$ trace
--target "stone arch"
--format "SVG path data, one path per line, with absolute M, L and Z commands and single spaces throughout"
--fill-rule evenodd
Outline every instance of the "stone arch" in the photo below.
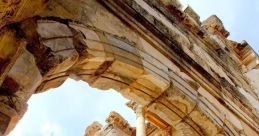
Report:
M 84 35 L 85 39 L 83 44 L 88 47 L 86 52 L 90 54 L 89 61 L 84 58 L 81 62 L 79 57 L 79 62 L 74 65 L 68 72 L 73 75 L 73 78 L 83 80 L 87 82 L 92 86 L 98 88 L 102 90 L 106 90 L 111 88 L 116 90 L 126 97 L 136 102 L 144 105 L 148 105 L 154 99 L 160 99 L 163 104 L 167 105 L 171 104 L 175 106 L 174 112 L 181 112 L 184 114 L 179 116 L 185 116 L 191 112 L 195 109 L 195 105 L 191 104 L 189 99 L 188 101 L 183 94 L 175 93 L 175 89 L 172 90 L 168 89 L 172 81 L 169 80 L 168 73 L 154 66 L 150 60 L 156 60 L 156 59 L 144 52 L 135 48 L 134 47 L 134 43 L 131 43 L 123 38 L 104 32 L 101 32 L 101 30 L 95 30 L 95 32 L 92 28 L 81 26 L 72 26 L 72 28 L 80 32 Z M 185 123 L 186 119 L 182 119 L 181 122 L 188 126 L 190 132 L 194 134 L 203 134 L 201 128 L 201 124 L 197 125 L 192 119 L 190 121 L 193 123 Z M 164 101 L 157 97 L 163 97 L 163 92 L 167 90 L 170 94 L 171 93 L 172 99 L 169 103 L 163 103 Z M 196 128 L 190 129 L 190 125 L 196 124 Z M 95 66 L 94 68 L 88 69 L 79 69 L 82 68 L 89 68 L 89 66 Z M 123 55 L 127 56 L 129 58 L 123 57 L 120 53 L 122 52 L 125 51 Z M 170 99 L 170 95 L 168 93 L 166 96 Z M 145 54 L 145 55 L 140 56 L 140 53 Z M 148 60 L 143 60 L 146 56 Z M 161 68 L 164 64 L 159 64 Z M 155 73 L 154 71 L 159 71 L 159 73 Z M 172 116 L 172 113 L 167 115 Z M 204 124 L 208 119 L 203 122 Z M 148 63 L 150 65 L 144 65 Z M 196 111 L 197 113 L 202 111 Z M 103 41 L 99 40 L 102 38 Z
M 13 39 L 8 39 L 8 44 L 15 47 L 19 46 L 21 51 L 17 53 L 19 57 L 12 67 L 6 73 L 6 77 L 3 85 L 14 84 L 18 84 L 17 88 L 6 88 L 16 92 L 17 97 L 13 97 L 14 101 L 11 103 L 7 96 L 1 96 L 0 101 L 3 108 L 0 116 L 4 116 L 8 115 L 7 119 L 2 121 L 5 125 L 0 131 L 7 133 L 12 129 L 25 112 L 26 106 L 26 102 L 33 93 L 39 93 L 43 91 L 60 86 L 68 77 L 78 80 L 83 80 L 89 83 L 90 86 L 105 90 L 112 88 L 116 90 L 126 97 L 140 104 L 146 106 L 146 110 L 154 115 L 155 121 L 171 126 L 175 129 L 174 135 L 209 135 L 211 134 L 220 135 L 225 126 L 229 126 L 228 134 L 237 135 L 242 127 L 240 121 L 235 127 L 236 115 L 233 122 L 226 121 L 222 123 L 223 117 L 221 119 L 221 114 L 214 113 L 210 110 L 206 111 L 206 107 L 202 108 L 207 100 L 197 100 L 206 98 L 200 96 L 199 88 L 202 88 L 187 75 L 181 72 L 180 68 L 160 52 L 167 49 L 156 49 L 152 45 L 160 45 L 157 41 L 143 34 L 133 30 L 118 18 L 96 1 L 89 1 L 84 5 L 84 9 L 67 6 L 67 9 L 58 5 L 61 11 L 57 12 L 56 9 L 51 7 L 57 5 L 56 1 L 51 1 L 47 10 L 37 17 L 26 20 L 18 24 L 12 24 L 12 27 L 18 28 L 9 30 L 1 35 L 10 34 Z M 175 39 L 173 41 L 177 43 L 182 43 L 182 48 L 186 50 L 191 46 L 189 41 L 186 35 L 180 32 L 179 28 L 175 27 L 167 20 L 158 15 L 155 19 L 147 15 L 147 19 L 152 20 L 162 26 L 161 19 L 164 24 L 170 25 L 170 30 L 163 30 L 173 35 Z M 67 0 L 63 4 L 75 4 Z M 24 37 L 16 37 L 21 31 Z M 15 38 L 15 43 L 9 42 Z M 15 107 L 11 107 L 14 103 Z M 202 101 L 202 104 L 197 102 Z M 214 108 L 212 104 L 210 106 Z
M 136 48 L 142 46 L 123 38 L 91 27 L 73 23 L 63 24 L 56 20 L 37 19 L 33 19 L 23 23 L 26 25 L 31 25 L 35 27 L 34 31 L 24 29 L 24 33 L 26 34 L 26 38 L 36 40 L 37 42 L 28 43 L 27 48 L 22 54 L 18 61 L 14 64 L 13 68 L 9 71 L 8 76 L 15 81 L 17 81 L 20 86 L 17 94 L 19 99 L 16 104 L 18 112 L 12 111 L 18 115 L 12 115 L 13 124 L 20 118 L 25 111 L 23 107 L 26 107 L 26 102 L 36 88 L 36 94 L 59 86 L 69 77 L 78 80 L 84 80 L 91 86 L 103 90 L 113 89 L 116 90 L 129 99 L 149 107 L 146 109 L 151 109 L 156 102 L 152 103 L 155 99 L 159 99 L 164 102 L 161 98 L 163 98 L 165 90 L 175 96 L 170 103 L 175 103 L 177 110 L 174 112 L 180 112 L 179 109 L 185 109 L 184 112 L 190 111 L 189 103 L 181 96 L 178 97 L 170 87 L 172 82 L 169 77 L 168 69 L 160 62 L 155 58 L 144 51 Z M 165 110 L 172 110 L 171 108 L 163 107 L 160 112 L 167 114 Z M 9 126 L 7 130 L 11 130 L 13 126 Z M 18 80 L 23 77 L 23 81 Z M 174 116 L 169 113 L 168 116 Z M 34 48 L 31 47 L 33 43 Z M 170 96 L 168 94 L 164 96 Z M 157 108 L 155 111 L 159 111 Z M 186 107 L 181 107 L 181 105 Z

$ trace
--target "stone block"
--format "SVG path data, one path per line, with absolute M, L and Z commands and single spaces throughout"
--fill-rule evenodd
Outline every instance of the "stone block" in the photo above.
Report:
M 73 34 L 70 29 L 69 29 L 67 25 L 54 21 L 48 21 L 40 20 L 36 23 L 38 23 L 37 32 L 40 34 L 41 38 L 45 39 L 52 38 L 56 38 L 69 37 L 73 36 Z M 64 47 L 66 46 L 61 46 Z
M 200 16 L 189 6 L 187 6 L 187 8 L 183 11 L 190 16 L 190 17 L 194 19 L 196 23 L 200 25 L 201 24 L 200 20 Z
M 16 1 L 10 0 L 12 1 L 0 1 L 1 8 L 0 11 L 0 28 L 4 27 L 3 26 L 11 23 L 20 21 L 27 18 L 32 17 L 39 14 L 45 7 L 46 6 L 48 1 L 36 0 L 33 1 L 29 0 L 20 0 Z
M 0 112 L 0 135 L 3 135 L 5 132 L 7 128 L 10 121 L 10 117 L 6 115 L 5 114 Z M 0 108 L 2 108 L 1 106 Z
M 18 58 L 13 66 L 10 70 L 8 74 L 8 76 L 15 80 L 19 85 L 19 90 L 16 91 L 22 91 L 20 92 L 16 92 L 21 95 L 19 96 L 27 99 L 34 93 L 35 89 L 39 86 L 42 81 L 42 76 L 38 68 L 34 57 L 30 52 L 26 51 L 24 51 L 24 53 Z M 22 79 L 24 80 L 21 80 Z M 22 92 L 24 93 L 21 93 Z
M 181 10 L 182 6 L 178 0 L 162 0 L 160 1 L 164 3 L 162 4 L 169 6 L 167 5 L 172 5 L 176 7 L 177 9 Z
M 229 33 L 225 28 L 221 20 L 215 15 L 211 16 L 203 22 L 202 23 L 202 27 L 209 33 L 218 35 L 222 37 L 227 38 L 229 35 Z

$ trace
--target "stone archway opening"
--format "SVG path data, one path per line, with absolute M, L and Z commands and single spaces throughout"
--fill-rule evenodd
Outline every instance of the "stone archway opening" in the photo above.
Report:
M 80 81 L 76 81 L 71 79 L 67 79 L 60 87 L 38 94 L 33 95 L 28 102 L 28 109 L 24 116 L 19 122 L 14 129 L 8 136 L 33 136 L 38 135 L 47 136 L 52 135 L 59 136 L 84 135 L 86 127 L 91 125 L 93 122 L 97 121 L 104 125 L 105 125 L 105 121 L 108 116 L 110 112 L 115 111 L 119 113 L 123 116 L 127 118 L 131 126 L 135 126 L 135 113 L 129 108 L 125 105 L 128 100 L 124 99 L 121 95 L 113 90 L 103 91 L 96 89 L 92 88 L 84 82 Z
M 26 20 L 23 25 L 29 25 L 35 28 L 27 27 L 23 30 L 27 38 L 31 40 L 24 51 L 9 72 L 8 77 L 24 88 L 18 87 L 18 89 L 23 89 L 27 91 L 36 91 L 33 93 L 41 93 L 60 86 L 69 78 L 85 81 L 92 87 L 104 90 L 114 89 L 125 97 L 133 101 L 132 107 L 137 113 L 141 130 L 140 136 L 145 135 L 145 125 L 144 116 L 155 125 L 154 128 L 162 129 L 166 133 L 175 133 L 179 135 L 186 133 L 193 135 L 199 135 L 208 134 L 210 130 L 203 131 L 200 127 L 205 125 L 197 123 L 202 119 L 212 129 L 214 134 L 221 133 L 220 129 L 209 120 L 204 114 L 198 106 L 198 102 L 194 101 L 200 96 L 190 91 L 199 89 L 199 85 L 192 80 L 164 56 L 149 43 L 130 30 L 122 29 L 127 36 L 127 38 L 87 25 L 72 22 L 58 18 L 41 18 L 34 18 L 30 20 Z M 30 98 L 32 92 L 17 91 L 20 97 L 16 98 L 17 105 L 14 109 L 24 114 L 23 108 L 26 106 L 25 100 Z M 20 116 L 14 116 L 11 121 L 15 123 Z M 11 122 L 7 129 L 12 129 L 13 127 Z M 121 29 L 116 29 L 115 32 L 120 33 Z M 180 130 L 177 133 L 174 129 Z M 127 39 L 131 37 L 133 41 Z M 179 74 L 183 76 L 179 79 Z M 24 80 L 19 80 L 22 76 Z M 137 107 L 141 105 L 141 110 Z M 157 55 L 161 57 L 157 59 Z M 189 82 L 186 85 L 185 81 Z M 8 83 L 7 80 L 4 85 Z

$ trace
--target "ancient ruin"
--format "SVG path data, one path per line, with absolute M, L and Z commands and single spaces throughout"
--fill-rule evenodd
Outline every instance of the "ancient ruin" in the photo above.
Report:
M 181 4 L 175 0 L 0 0 L 0 111 L 0 135 L 7 135 L 23 116 L 27 108 L 27 102 L 32 94 L 40 93 L 59 86 L 68 78 L 86 81 L 90 86 L 103 90 L 113 89 L 132 101 L 127 105 L 135 110 L 138 124 L 134 129 L 119 115 L 113 111 L 107 121 L 108 126 L 104 128 L 99 124 L 95 123 L 87 128 L 86 136 L 114 135 L 107 130 L 126 136 L 197 136 L 259 136 L 259 110 L 258 106 L 259 100 L 259 61 L 258 56 L 246 41 L 239 43 L 228 39 L 229 32 L 224 28 L 223 24 L 217 16 L 212 16 L 203 22 L 199 20 L 199 15 L 189 7 L 182 9 Z

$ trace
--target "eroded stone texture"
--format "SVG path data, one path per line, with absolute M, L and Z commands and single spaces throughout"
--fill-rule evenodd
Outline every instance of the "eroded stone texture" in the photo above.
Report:
M 100 134 L 100 133 L 102 126 L 101 124 L 97 122 L 93 122 L 91 125 L 86 128 L 85 132 L 85 136 L 99 136 Z
M 70 67 L 72 67 L 77 60 L 78 56 L 78 54 L 74 46 L 73 36 L 74 36 L 73 32 L 64 24 L 54 21 L 48 21 L 40 20 L 38 21 L 37 22 L 37 33 L 39 34 L 40 38 L 39 42 L 40 46 L 46 50 L 47 51 L 43 52 L 42 56 L 38 56 L 38 66 L 42 69 L 40 69 L 42 74 L 44 75 L 44 80 L 42 84 L 38 87 L 37 92 L 39 92 L 47 90 L 51 88 L 60 86 L 67 78 L 68 76 L 67 71 L 68 71 Z M 35 51 L 34 56 L 39 55 Z M 46 61 L 46 63 L 43 62 Z
M 0 28 L 7 24 L 20 21 L 29 17 L 32 17 L 40 13 L 44 8 L 49 0 L 1 0 L 0 3 Z
M 32 94 L 40 93 L 59 86 L 68 78 L 85 81 L 91 86 L 103 90 L 114 89 L 133 102 L 129 105 L 143 105 L 143 117 L 147 120 L 146 129 L 146 135 L 154 136 L 159 135 L 165 136 L 172 135 L 178 136 L 213 135 L 217 136 L 226 135 L 251 135 L 255 136 L 259 134 L 259 110 L 258 103 L 259 97 L 258 84 L 258 56 L 246 42 L 239 43 L 226 39 L 229 34 L 218 17 L 212 16 L 201 23 L 197 14 L 189 7 L 183 11 L 180 4 L 175 0 L 78 0 L 52 0 L 48 2 L 39 0 L 34 1 L 22 0 L 20 1 L 1 1 L 0 22 L 0 135 L 7 135 L 14 127 L 26 111 L 27 107 L 26 103 Z M 135 128 L 130 127 L 128 123 L 114 111 L 107 120 L 108 125 L 103 128 L 96 122 L 86 129 L 86 136 L 120 135 L 135 135 Z
M 100 127 L 102 126 L 97 122 L 95 122 L 90 126 L 86 129 L 86 131 L 85 136 L 131 136 L 135 135 L 135 128 L 131 127 L 128 123 L 122 116 L 115 112 L 111 112 L 109 116 L 106 120 L 106 124 L 107 123 L 104 127 Z
M 203 28 L 206 29 L 207 32 L 210 33 L 222 36 L 223 37 L 227 37 L 229 36 L 229 32 L 227 32 L 223 25 L 222 21 L 215 15 L 214 15 L 210 17 L 203 22 L 202 25 Z
M 8 116 L 3 113 L 0 113 L 0 124 L 1 122 L 0 131 L 2 132 L 6 131 L 8 123 L 9 123 L 10 119 Z M 1 108 L 2 108 L 2 107 L 1 106 Z

